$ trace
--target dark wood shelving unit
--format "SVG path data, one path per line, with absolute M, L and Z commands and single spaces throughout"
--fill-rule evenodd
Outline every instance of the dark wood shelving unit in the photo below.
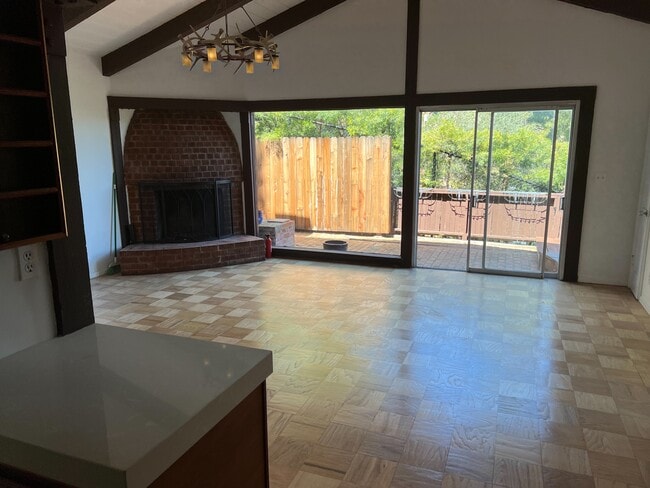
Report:
M 54 146 L 53 141 L 49 140 L 37 140 L 33 141 L 0 141 L 0 149 L 7 148 L 14 148 L 37 147 L 49 147 Z
M 35 189 L 14 191 L 6 192 L 0 192 L 0 200 L 7 199 L 11 199 L 26 198 L 30 197 L 43 195 L 54 194 L 58 193 L 58 188 L 52 187 L 50 188 L 39 188 Z
M 54 130 L 43 22 L 41 0 L 4 0 L 3 9 L 8 14 L 0 17 L 0 64 L 3 68 L 0 72 L 0 250 L 31 243 L 65 237 L 66 227 L 59 163 Z
M 36 46 L 41 46 L 42 44 L 41 39 L 36 39 L 20 36 L 0 33 L 0 41 L 5 41 L 10 42 L 16 44 L 22 44 Z
M 0 95 L 16 96 L 21 97 L 27 97 L 46 98 L 48 97 L 48 93 L 44 91 L 30 90 L 13 89 L 5 88 L 0 87 Z

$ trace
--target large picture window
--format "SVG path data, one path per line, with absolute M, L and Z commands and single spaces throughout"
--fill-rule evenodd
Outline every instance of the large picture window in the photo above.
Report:
M 399 211 L 403 174 L 404 109 L 361 109 L 354 110 L 271 112 L 259 112 L 255 114 L 255 149 L 256 195 L 261 233 L 272 231 L 276 247 L 331 250 L 342 252 L 400 256 Z

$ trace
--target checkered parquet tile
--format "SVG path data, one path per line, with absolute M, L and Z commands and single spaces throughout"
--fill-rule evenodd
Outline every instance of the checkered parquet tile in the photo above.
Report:
M 626 288 L 568 284 L 561 282 L 416 269 L 394 270 L 273 259 L 262 263 L 184 273 L 133 277 L 107 276 L 92 280 L 97 322 L 163 333 L 272 349 L 275 373 L 268 380 L 268 413 L 272 486 L 297 488 L 406 487 L 570 487 L 624 488 L 650 486 L 650 318 Z

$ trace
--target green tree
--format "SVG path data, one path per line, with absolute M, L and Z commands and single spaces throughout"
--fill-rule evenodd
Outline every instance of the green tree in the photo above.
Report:
M 421 135 L 420 170 L 420 186 L 434 188 L 469 188 L 471 184 L 471 172 L 474 137 L 474 112 L 441 112 L 423 115 Z
M 544 192 L 548 190 L 549 170 L 553 143 L 554 111 L 541 111 L 527 112 L 495 112 L 492 139 L 492 161 L 490 179 L 490 188 L 495 191 L 517 191 Z M 455 189 L 467 189 L 471 187 L 472 165 L 474 154 L 474 137 L 475 111 L 470 111 L 424 113 L 421 134 L 420 186 Z M 572 111 L 568 110 L 559 113 L 552 191 L 559 192 L 564 190 L 569 152 L 569 143 Z M 476 164 L 475 188 L 484 189 L 487 181 L 487 165 L 489 154 L 491 116 L 488 112 L 478 114 L 478 130 L 476 136 Z

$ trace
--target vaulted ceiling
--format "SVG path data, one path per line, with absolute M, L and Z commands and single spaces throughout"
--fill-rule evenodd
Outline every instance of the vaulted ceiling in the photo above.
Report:
M 259 29 L 277 35 L 345 1 L 341 0 L 160 0 L 146 0 L 45 0 L 64 6 L 64 16 L 67 30 L 76 27 L 67 33 L 68 42 L 78 46 L 83 46 L 86 51 L 102 58 L 102 70 L 105 75 L 109 76 L 174 43 L 180 34 L 187 35 L 191 26 L 197 29 L 209 24 L 223 22 L 224 15 L 229 15 L 229 24 L 236 24 L 242 31 L 255 27 L 240 9 L 243 5 Z M 612 14 L 650 24 L 650 0 L 557 0 L 564 2 Z M 93 15 L 90 21 L 79 24 Z
M 650 0 L 559 0 L 572 4 L 616 15 L 645 23 L 650 23 Z

